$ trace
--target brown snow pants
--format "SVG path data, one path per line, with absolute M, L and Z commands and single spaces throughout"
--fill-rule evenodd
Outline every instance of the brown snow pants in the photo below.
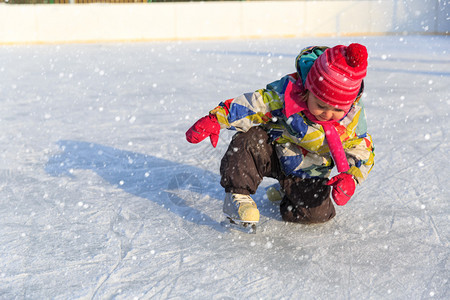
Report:
M 331 188 L 325 184 L 328 179 L 316 178 L 309 178 L 303 179 L 299 177 L 291 176 L 286 176 L 282 171 L 274 146 L 270 143 L 268 134 L 261 127 L 254 127 L 246 132 L 240 132 L 234 135 L 227 151 L 221 161 L 220 171 L 221 175 L 221 184 L 227 192 L 243 194 L 254 194 L 257 188 L 262 181 L 264 177 L 271 177 L 278 180 L 285 194 L 280 204 L 280 212 L 284 221 L 307 224 L 325 222 L 331 219 L 335 216 L 335 209 L 330 196 L 330 192 Z

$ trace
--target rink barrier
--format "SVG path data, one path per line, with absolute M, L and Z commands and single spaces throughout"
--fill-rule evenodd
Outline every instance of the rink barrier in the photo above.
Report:
M 180 40 L 193 39 L 223 39 L 334 36 L 400 34 L 448 34 L 449 29 L 447 1 L 435 0 L 371 0 L 367 1 L 256 1 L 210 2 L 122 3 L 16 5 L 0 3 L 0 44 L 33 43 L 54 43 L 132 41 Z

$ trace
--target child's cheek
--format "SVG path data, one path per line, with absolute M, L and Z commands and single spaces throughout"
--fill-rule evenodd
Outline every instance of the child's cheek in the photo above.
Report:
M 319 109 L 320 108 L 317 108 L 313 109 L 313 111 L 311 111 L 312 114 L 316 116 L 323 114 L 323 110 Z
M 345 114 L 345 112 L 340 112 L 338 113 L 337 114 L 336 119 L 339 120 L 343 118 Z

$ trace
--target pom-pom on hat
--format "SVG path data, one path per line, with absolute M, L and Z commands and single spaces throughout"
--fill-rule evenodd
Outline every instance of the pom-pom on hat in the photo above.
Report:
M 368 56 L 366 47 L 358 43 L 354 43 L 347 46 L 340 45 L 326 49 L 324 53 L 318 57 L 312 66 L 306 78 L 305 87 L 319 99 L 328 104 L 344 110 L 348 110 L 358 95 L 363 79 L 366 75 L 367 65 L 367 58 Z

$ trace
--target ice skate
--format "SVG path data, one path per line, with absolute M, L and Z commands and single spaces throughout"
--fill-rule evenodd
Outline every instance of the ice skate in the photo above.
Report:
M 256 225 L 259 221 L 260 215 L 256 205 L 252 198 L 248 195 L 228 193 L 226 194 L 223 206 L 223 211 L 226 216 L 231 224 L 241 227 L 246 230 L 250 233 L 256 233 Z

